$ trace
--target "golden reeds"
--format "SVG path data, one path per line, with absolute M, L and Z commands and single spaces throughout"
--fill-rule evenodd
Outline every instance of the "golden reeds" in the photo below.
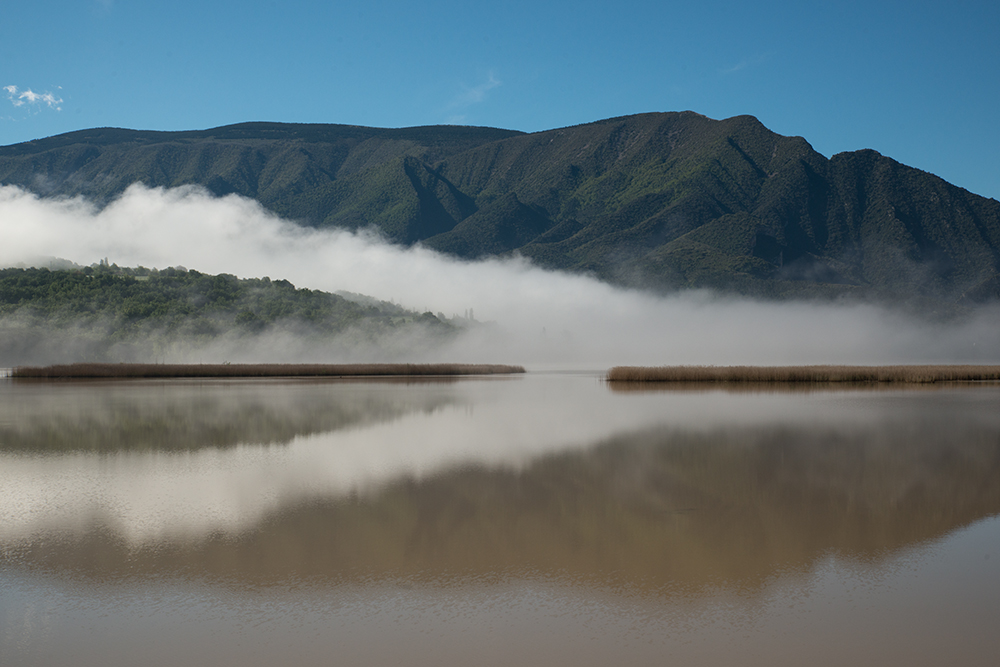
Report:
M 451 376 L 525 373 L 525 369 L 520 366 L 492 364 L 186 364 L 76 363 L 41 367 L 22 366 L 14 368 L 10 376 L 16 378 L 68 379 L 73 378 L 179 378 L 212 377 L 361 377 L 384 376 Z
M 811 366 L 712 366 L 614 367 L 606 373 L 607 382 L 654 382 L 777 383 L 917 383 L 991 381 L 1000 380 L 1000 365 L 906 365 L 872 366 L 815 365 Z

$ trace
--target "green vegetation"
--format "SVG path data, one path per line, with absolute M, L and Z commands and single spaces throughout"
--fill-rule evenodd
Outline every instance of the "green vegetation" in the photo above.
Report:
M 110 337 L 127 337 L 151 327 L 197 335 L 211 336 L 233 328 L 255 332 L 280 322 L 305 324 L 334 333 L 362 320 L 375 321 L 387 326 L 401 319 L 388 316 L 376 307 L 364 307 L 337 295 L 306 289 L 298 289 L 286 280 L 240 279 L 228 274 L 208 275 L 193 270 L 129 268 L 103 266 L 53 272 L 48 269 L 0 269 L 0 315 L 20 314 L 58 324 L 85 319 L 102 325 Z M 408 312 L 409 320 L 418 315 Z
M 74 270 L 0 269 L 0 367 L 7 358 L 21 363 L 39 356 L 31 353 L 41 341 L 55 341 L 51 347 L 61 350 L 59 360 L 155 360 L 187 348 L 226 342 L 236 345 L 264 336 L 292 335 L 299 341 L 321 345 L 346 336 L 378 346 L 378 341 L 418 333 L 427 341 L 444 340 L 457 331 L 455 326 L 429 313 L 418 314 L 389 303 L 368 299 L 362 304 L 331 293 L 296 288 L 286 280 L 242 279 L 226 274 L 210 275 L 179 268 L 164 269 L 126 268 L 103 264 Z
M 700 383 L 707 382 L 730 383 L 913 383 L 920 384 L 947 382 L 1000 381 L 1000 366 L 990 365 L 904 365 L 870 366 L 816 365 L 810 366 L 692 366 L 656 367 L 614 367 L 607 372 L 606 381 L 614 383 L 638 383 L 659 382 Z
M 101 128 L 0 148 L 0 183 L 19 185 L 44 195 L 83 195 L 105 204 L 135 182 L 166 188 L 196 183 L 219 195 L 233 193 L 253 198 L 272 211 L 306 225 L 348 228 L 377 227 L 391 242 L 417 243 L 466 258 L 519 253 L 548 268 L 589 272 L 614 283 L 658 289 L 707 287 L 764 297 L 877 297 L 886 300 L 928 299 L 951 304 L 971 304 L 1000 298 L 1000 202 L 978 196 L 867 149 L 825 158 L 800 137 L 777 136 L 750 115 L 716 121 L 692 112 L 640 114 L 531 134 L 486 128 L 430 127 L 390 130 L 347 126 L 250 123 L 197 132 L 144 132 Z

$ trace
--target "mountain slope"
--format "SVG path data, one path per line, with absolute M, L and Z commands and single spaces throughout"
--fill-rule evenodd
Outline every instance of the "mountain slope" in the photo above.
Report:
M 0 183 L 21 185 L 44 195 L 82 195 L 104 204 L 136 182 L 163 188 L 198 183 L 218 195 L 234 193 L 253 198 L 278 214 L 313 224 L 321 222 L 332 213 L 349 218 L 351 204 L 364 203 L 372 196 L 357 192 L 356 175 L 363 174 L 364 189 L 386 198 L 403 201 L 411 194 L 411 182 L 400 174 L 406 157 L 432 162 L 482 143 L 520 134 L 513 131 L 486 128 L 448 127 L 385 129 L 337 125 L 305 125 L 270 123 L 247 123 L 202 131 L 156 132 L 104 128 L 81 131 L 0 148 Z M 361 224 L 368 224 L 385 211 L 363 205 Z
M 642 114 L 531 134 L 484 128 L 434 127 L 387 130 L 341 126 L 252 123 L 198 132 L 177 133 L 91 130 L 0 148 L 0 181 L 51 195 L 84 195 L 106 202 L 134 181 L 164 187 L 196 182 L 217 194 L 237 192 L 305 225 L 349 228 L 376 227 L 392 242 L 426 245 L 464 258 L 520 253 L 549 268 L 591 272 L 614 283 L 656 288 L 709 287 L 766 296 L 857 294 L 973 301 L 1000 298 L 1000 203 L 976 195 L 867 149 L 826 159 L 801 138 L 776 135 L 750 115 L 716 121 L 692 112 Z

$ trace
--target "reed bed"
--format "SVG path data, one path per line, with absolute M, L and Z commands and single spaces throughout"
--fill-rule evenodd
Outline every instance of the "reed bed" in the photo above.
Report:
M 811 366 L 714 366 L 614 367 L 607 372 L 606 380 L 613 383 L 647 383 L 651 382 L 700 383 L 906 383 L 921 384 L 946 382 L 1000 381 L 1000 365 L 913 365 L 867 366 L 815 365 Z
M 75 363 L 40 367 L 23 366 L 12 369 L 11 378 L 59 379 L 130 378 L 200 378 L 223 377 L 308 377 L 445 376 L 509 374 L 524 373 L 525 369 L 521 366 L 490 364 L 187 364 Z

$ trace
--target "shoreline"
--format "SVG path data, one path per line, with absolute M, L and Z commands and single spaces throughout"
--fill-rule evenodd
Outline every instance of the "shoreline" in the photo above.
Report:
M 925 384 L 941 382 L 987 382 L 1000 381 L 1000 365 L 893 365 L 879 366 L 812 365 L 808 366 L 664 366 L 656 367 L 620 366 L 611 368 L 604 377 L 608 383 L 800 383 L 804 384 L 823 383 L 888 383 Z
M 440 377 L 515 374 L 526 373 L 523 366 L 491 364 L 203 364 L 75 363 L 40 367 L 26 366 L 12 368 L 7 377 L 15 379 L 78 379 L 147 378 L 278 377 Z

